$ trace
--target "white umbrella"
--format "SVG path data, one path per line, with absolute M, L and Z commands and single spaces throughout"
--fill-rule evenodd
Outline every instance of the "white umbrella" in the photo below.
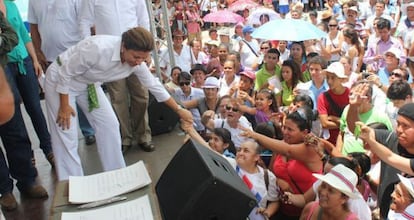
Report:
M 320 39 L 326 37 L 327 33 L 324 32 L 314 25 L 308 22 L 302 20 L 294 19 L 277 19 L 279 20 L 274 20 L 266 23 L 258 28 L 252 33 L 252 37 L 260 39 L 271 40 L 301 41 L 313 39 Z
M 254 24 L 261 24 L 260 21 L 260 16 L 266 14 L 269 16 L 269 20 L 271 21 L 272 20 L 281 19 L 280 15 L 272 9 L 267 8 L 263 7 L 261 7 L 253 10 L 248 17 L 247 20 L 248 23 L 253 25 Z

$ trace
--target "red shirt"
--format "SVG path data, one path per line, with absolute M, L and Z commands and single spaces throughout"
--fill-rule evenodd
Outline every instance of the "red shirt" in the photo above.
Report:
M 333 110 L 332 106 L 325 96 L 324 93 L 321 93 L 318 98 L 317 101 L 317 108 L 319 115 L 324 115 L 342 117 L 338 113 Z M 349 97 L 350 89 L 346 88 L 344 93 L 339 95 L 338 94 L 334 94 L 330 89 L 327 91 L 330 96 L 336 105 L 340 108 L 342 113 L 342 111 L 345 106 L 349 104 Z M 339 126 L 338 128 L 332 129 L 329 130 L 330 134 L 328 141 L 335 145 L 336 143 L 337 137 L 339 133 Z

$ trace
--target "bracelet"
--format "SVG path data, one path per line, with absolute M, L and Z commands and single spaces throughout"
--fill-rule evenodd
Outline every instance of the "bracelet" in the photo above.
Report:
M 380 87 L 380 90 L 383 86 L 383 84 L 381 82 L 378 86 L 379 89 Z

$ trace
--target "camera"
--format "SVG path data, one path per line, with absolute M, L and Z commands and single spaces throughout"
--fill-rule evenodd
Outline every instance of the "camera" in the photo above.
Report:
M 368 72 L 362 72 L 362 76 L 361 74 L 362 78 L 363 79 L 367 79 L 371 74 Z

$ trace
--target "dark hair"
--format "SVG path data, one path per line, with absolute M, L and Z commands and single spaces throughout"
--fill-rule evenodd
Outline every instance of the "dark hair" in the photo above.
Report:
M 289 48 L 292 48 L 295 44 L 300 46 L 302 50 L 302 59 L 306 59 L 306 49 L 303 41 L 295 41 L 291 43 L 291 47 Z M 291 58 L 292 56 L 292 52 L 290 56 Z
M 404 100 L 408 97 L 406 96 L 412 96 L 413 94 L 413 92 L 408 82 L 406 82 L 402 80 L 396 80 L 390 85 L 387 91 L 387 98 L 389 98 L 391 100 Z
M 272 103 L 269 107 L 271 111 L 275 113 L 279 111 L 278 104 L 277 106 L 277 101 L 276 101 L 274 92 L 268 89 L 262 89 L 257 93 L 260 94 L 258 93 L 263 94 L 265 94 L 267 99 L 271 100 L 272 102 Z M 256 96 L 257 98 L 257 95 Z
M 259 21 L 262 21 L 263 18 L 267 18 L 268 22 L 270 19 L 270 18 L 268 14 L 264 13 L 265 14 L 261 14 L 259 18 Z
M 315 10 L 313 10 L 309 12 L 309 16 L 313 16 L 317 17 L 318 16 L 318 12 Z
M 343 33 L 344 37 L 348 37 L 350 39 L 351 43 L 351 44 L 356 45 L 357 48 L 359 53 L 363 53 L 364 48 L 361 45 L 359 38 L 358 32 L 353 28 L 348 28 L 343 31 Z
M 228 149 L 229 151 L 235 155 L 236 155 L 237 151 L 235 147 L 234 143 L 231 138 L 231 135 L 230 131 L 225 128 L 215 128 L 213 131 L 214 134 L 218 136 L 222 139 L 223 143 L 228 144 L 230 145 L 225 149 Z
M 191 76 L 188 72 L 182 71 L 179 75 L 178 80 L 181 81 L 191 81 Z
M 217 29 L 211 28 L 209 31 L 209 35 L 214 32 L 218 33 L 217 32 Z
M 318 27 L 322 27 L 324 32 L 328 32 L 329 28 L 328 27 L 328 23 L 331 19 L 332 20 L 330 16 L 329 18 L 328 18 L 322 22 L 318 23 L 317 26 Z
M 227 57 L 232 55 L 236 56 L 236 58 L 240 64 L 241 58 L 241 56 L 239 52 L 235 51 L 232 51 L 228 53 L 227 56 Z
M 370 81 L 366 80 L 358 80 L 360 81 L 356 81 L 352 86 L 351 88 L 351 92 L 352 94 L 352 89 L 358 85 L 363 84 L 368 84 L 369 86 L 367 92 L 368 97 L 369 95 L 370 100 L 372 100 L 373 91 L 372 84 Z
M 270 48 L 266 53 L 267 54 L 272 53 L 270 54 L 275 54 L 279 57 L 280 57 L 280 53 L 278 49 L 274 48 Z
M 219 106 L 223 99 L 228 99 L 226 98 L 231 99 L 231 96 L 229 95 L 223 95 L 225 96 L 221 96 L 218 100 L 214 111 L 216 112 L 214 113 L 219 113 L 217 112 L 219 107 Z
M 283 135 L 281 127 L 277 124 L 273 123 L 269 121 L 270 122 L 264 122 L 257 124 L 257 126 L 253 129 L 258 133 L 264 135 L 268 137 L 276 139 L 281 140 L 283 139 Z
M 172 75 L 173 71 L 177 69 L 178 70 L 181 72 L 182 70 L 179 66 L 175 66 L 171 69 L 171 73 Z
M 390 30 L 391 28 L 391 24 L 389 20 L 381 17 L 381 18 L 378 19 L 377 25 L 377 29 L 379 30 L 386 29 Z
M 367 124 L 367 126 L 373 129 L 379 129 L 388 130 L 388 129 L 387 125 L 381 122 L 375 122 Z
M 132 28 L 127 31 L 123 32 L 122 37 L 122 44 L 124 48 L 128 50 L 141 51 L 148 52 L 152 51 L 155 47 L 155 43 L 153 35 L 148 31 L 144 28 L 140 27 L 134 27 L 136 28 Z
M 341 164 L 350 169 L 354 171 L 356 170 L 357 164 L 353 161 L 345 157 L 331 157 L 328 161 L 328 163 L 334 166 Z
M 312 64 L 318 64 L 320 65 L 322 69 L 326 69 L 327 66 L 327 62 L 323 57 L 319 56 L 314 56 L 316 57 L 312 57 L 308 62 L 308 66 L 310 66 Z
M 369 157 L 365 153 L 361 152 L 353 152 L 348 154 L 348 156 L 350 156 L 354 159 L 355 159 L 360 169 L 361 170 L 357 170 L 357 175 L 358 173 L 359 178 L 364 178 L 371 168 L 371 161 Z
M 307 107 L 308 106 L 302 106 L 295 111 L 289 114 L 288 114 L 286 118 L 291 120 L 298 126 L 299 130 L 303 131 L 306 129 L 309 131 L 307 132 L 311 132 L 312 128 L 312 123 L 315 119 L 314 113 L 312 109 Z
M 314 108 L 314 104 L 312 99 L 309 95 L 305 94 L 299 94 L 295 96 L 292 102 L 295 103 L 299 102 L 303 102 L 308 108 L 312 109 Z
M 303 77 L 302 72 L 298 64 L 292 60 L 285 60 L 282 65 L 282 67 L 283 69 L 283 66 L 288 67 L 291 69 L 292 73 L 292 86 L 295 87 L 299 82 L 300 81 L 304 81 Z M 283 74 L 281 74 L 281 81 L 285 81 L 284 77 L 283 79 Z

